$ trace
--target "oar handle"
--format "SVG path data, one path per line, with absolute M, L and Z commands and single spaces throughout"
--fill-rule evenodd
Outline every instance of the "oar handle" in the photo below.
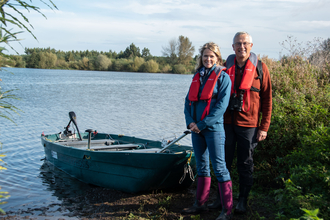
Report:
M 169 147 L 173 145 L 187 135 L 191 133 L 191 131 L 189 130 L 187 130 L 183 132 L 183 134 L 174 140 L 172 141 L 167 145 L 158 151 L 157 153 L 161 153 L 163 152 Z

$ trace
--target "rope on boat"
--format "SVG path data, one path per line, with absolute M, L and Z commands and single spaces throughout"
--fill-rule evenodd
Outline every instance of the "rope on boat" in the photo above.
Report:
M 187 162 L 184 166 L 184 173 L 180 180 L 179 179 L 179 184 L 183 184 L 182 183 L 186 177 L 186 174 L 188 174 L 191 180 L 194 181 L 195 181 L 195 179 L 192 168 L 191 168 L 190 164 L 193 152 L 192 154 L 192 151 L 190 151 L 190 155 L 187 161 Z

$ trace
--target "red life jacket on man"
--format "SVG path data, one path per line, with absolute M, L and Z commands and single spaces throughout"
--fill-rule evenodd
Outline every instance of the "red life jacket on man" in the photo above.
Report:
M 249 111 L 250 107 L 250 92 L 254 78 L 254 76 L 258 62 L 258 58 L 255 54 L 251 52 L 249 58 L 246 62 L 245 67 L 241 81 L 239 88 L 239 90 L 244 90 L 243 103 L 242 109 L 245 113 L 246 112 Z M 227 72 L 230 78 L 232 83 L 231 94 L 233 93 L 237 93 L 236 89 L 235 80 L 236 70 L 235 72 L 236 64 L 236 55 L 234 54 L 228 57 L 226 61 Z M 248 103 L 248 107 L 247 111 L 245 111 L 244 107 L 246 98 Z
M 188 98 L 190 102 L 196 102 L 200 100 L 203 100 L 207 102 L 207 105 L 201 117 L 201 121 L 202 120 L 209 114 L 210 109 L 210 105 L 215 85 L 216 85 L 218 79 L 221 74 L 221 71 L 226 71 L 225 67 L 217 66 L 215 69 L 211 70 L 211 72 L 208 77 L 201 93 L 199 97 L 201 81 L 200 80 L 200 74 L 199 72 L 194 75 L 190 88 Z

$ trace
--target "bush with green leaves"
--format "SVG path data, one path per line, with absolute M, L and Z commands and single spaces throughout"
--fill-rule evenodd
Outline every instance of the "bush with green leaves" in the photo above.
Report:
M 148 61 L 142 64 L 140 68 L 141 73 L 142 72 L 153 73 L 157 73 L 159 70 L 159 66 L 157 62 L 153 60 L 148 60 Z
M 185 65 L 181 64 L 176 64 L 178 65 L 174 65 L 172 71 L 174 72 L 172 73 L 179 74 L 185 74 L 187 71 Z
M 330 127 L 321 126 L 312 131 L 310 135 L 306 135 L 302 140 L 302 149 L 296 150 L 292 152 L 283 159 L 278 162 L 284 164 L 286 161 L 290 161 L 290 165 L 289 170 L 291 178 L 285 181 L 285 188 L 276 191 L 277 196 L 281 197 L 280 207 L 288 213 L 294 214 L 293 211 L 300 213 L 299 208 L 304 208 L 310 210 L 316 209 L 318 208 L 322 217 L 326 219 L 330 218 L 330 170 L 329 172 L 330 164 Z
M 23 58 L 22 56 L 14 55 L 13 54 L 12 58 L 15 62 L 15 66 L 13 67 L 24 68 L 25 68 L 26 64 L 24 60 L 23 62 Z
M 318 217 L 319 209 L 312 210 L 302 209 L 301 209 L 304 213 L 304 215 L 297 219 L 291 219 L 294 220 L 299 220 L 303 219 L 308 220 L 323 220 L 323 218 L 320 218 Z
M 109 59 L 106 55 L 100 54 L 96 57 L 95 62 L 95 64 L 94 64 L 97 70 L 103 71 L 107 71 L 111 65 L 111 59 Z
M 128 66 L 129 65 L 133 62 L 132 61 L 125 59 L 117 59 L 113 61 L 111 66 L 110 70 L 115 71 L 126 71 Z
M 273 93 L 273 108 L 271 125 L 269 130 L 267 139 L 259 144 L 255 152 L 255 180 L 259 185 L 264 186 L 280 188 L 276 193 L 280 208 L 285 210 L 286 216 L 296 217 L 302 214 L 301 208 L 312 209 L 319 208 L 321 217 L 330 217 L 330 195 L 330 119 L 330 91 L 329 74 L 312 65 L 306 60 L 298 56 L 293 57 L 287 57 L 279 61 L 273 61 L 264 56 L 263 60 L 267 65 L 271 74 Z
M 165 64 L 167 65 L 164 65 L 160 68 L 162 73 L 171 73 L 172 72 L 172 68 L 169 64 Z
M 133 61 L 129 66 L 128 70 L 126 71 L 134 72 L 138 72 L 141 66 L 145 63 L 145 59 L 141 57 L 135 57 Z
M 69 69 L 69 63 L 62 59 L 59 60 L 59 58 L 56 63 L 56 68 L 59 69 Z
M 57 60 L 57 56 L 54 54 L 50 52 L 41 52 L 40 55 L 39 66 L 38 64 L 39 68 L 46 69 L 50 69 L 55 67 Z

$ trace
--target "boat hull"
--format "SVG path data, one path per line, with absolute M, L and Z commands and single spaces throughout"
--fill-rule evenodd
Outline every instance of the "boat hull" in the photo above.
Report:
M 86 183 L 132 193 L 160 189 L 182 187 L 182 188 L 190 186 L 193 181 L 188 175 L 180 185 L 179 181 L 184 174 L 184 168 L 187 164 L 188 159 L 191 158 L 190 166 L 195 170 L 195 162 L 191 146 L 185 146 L 173 145 L 167 152 L 161 153 L 157 153 L 154 149 L 161 149 L 161 143 L 153 141 L 131 137 L 112 135 L 116 140 L 120 139 L 128 143 L 147 143 L 147 148 L 140 150 L 124 150 L 112 151 L 100 150 L 96 151 L 87 149 L 86 147 L 78 148 L 74 146 L 66 146 L 59 142 L 58 143 L 59 135 L 50 135 L 42 136 L 41 140 L 45 153 L 47 161 L 74 177 Z M 103 139 L 108 134 L 98 134 L 99 139 Z M 82 134 L 85 141 L 88 137 L 88 134 Z

